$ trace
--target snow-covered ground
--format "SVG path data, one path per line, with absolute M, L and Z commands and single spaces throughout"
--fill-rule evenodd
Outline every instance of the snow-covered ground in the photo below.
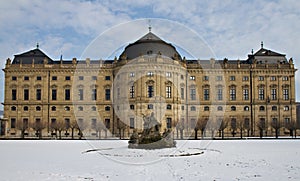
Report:
M 175 148 L 156 150 L 136 150 L 127 148 L 127 141 L 121 140 L 79 141 L 44 141 L 0 141 L 0 180 L 124 180 L 225 180 L 300 180 L 300 140 L 258 140 L 194 141 L 177 141 L 177 147 Z

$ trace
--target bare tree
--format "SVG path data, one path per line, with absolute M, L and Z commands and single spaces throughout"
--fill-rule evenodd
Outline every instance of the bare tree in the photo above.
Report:
M 296 131 L 297 125 L 295 121 L 290 121 L 286 123 L 285 123 L 284 127 L 289 130 L 289 133 L 292 138 L 293 138 L 294 132 L 295 130 L 295 138 L 296 136 Z
M 16 126 L 17 129 L 21 131 L 21 138 L 24 139 L 25 138 L 25 134 L 26 130 L 30 129 L 29 128 L 29 124 L 27 119 L 25 120 L 26 119 L 22 120 L 19 120 Z
M 245 124 L 244 120 L 240 119 L 237 121 L 237 128 L 239 129 L 240 133 L 240 137 L 242 140 L 243 136 L 243 133 L 245 128 Z
M 266 128 L 265 119 L 260 119 L 257 124 L 258 130 L 259 128 L 259 134 L 261 139 L 263 137 L 263 133 Z
M 119 119 L 117 121 L 117 128 L 119 131 L 119 138 L 122 139 L 122 135 L 124 139 L 124 134 L 126 127 L 127 127 L 125 123 Z
M 69 128 L 71 131 L 71 138 L 74 139 L 74 134 L 75 130 L 78 130 L 79 128 L 79 127 L 76 120 L 72 120 L 70 123 Z
M 278 138 L 279 132 L 279 131 L 282 126 L 280 122 L 280 121 L 275 118 L 271 121 L 271 126 L 275 131 L 275 138 Z
M 221 119 L 220 121 L 219 119 L 220 123 L 219 131 L 219 135 L 223 140 L 224 138 L 224 131 L 228 126 L 228 121 L 226 120 Z
M 201 132 L 201 139 L 205 138 L 204 137 L 204 133 L 208 120 L 207 118 L 199 118 L 198 121 L 197 121 L 194 129 L 195 133 L 195 139 L 198 139 L 198 130 L 202 131 Z
M 243 126 L 244 128 L 247 132 L 247 137 L 251 136 L 250 135 L 251 125 L 250 127 L 250 122 L 249 118 L 245 118 L 243 122 Z
M 232 136 L 235 137 L 237 129 L 237 123 L 236 118 L 232 118 L 230 122 L 231 132 Z
M 56 135 L 56 139 L 57 137 L 57 131 L 59 135 L 59 139 L 60 139 L 62 138 L 61 133 L 62 131 L 66 130 L 66 126 L 64 122 L 65 121 L 59 120 L 54 121 L 56 122 L 52 122 L 50 126 L 52 131 L 55 131 Z
M 98 135 L 98 138 L 101 139 L 101 131 L 104 130 L 105 132 L 106 128 L 102 121 L 98 121 L 97 121 L 95 126 L 94 124 L 95 127 L 94 128 Z
M 40 139 L 42 139 L 42 131 L 45 127 L 46 129 L 46 124 L 44 122 L 40 121 L 35 121 L 35 122 L 31 124 L 31 128 L 35 131 L 35 135 Z
M 83 119 L 79 119 L 77 123 L 77 126 L 79 126 L 75 128 L 79 131 L 78 132 L 79 139 L 82 139 L 83 135 L 83 131 L 87 128 L 87 124 L 85 123 Z
M 176 126 L 177 133 L 179 129 L 180 135 L 180 139 L 183 139 L 183 132 L 185 127 L 183 119 L 182 121 L 178 121 L 176 125 Z M 178 133 L 177 135 L 178 138 Z

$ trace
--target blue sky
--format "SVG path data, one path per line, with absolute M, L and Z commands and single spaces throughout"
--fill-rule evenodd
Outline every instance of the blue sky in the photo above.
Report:
M 300 67 L 300 56 L 299 52 L 300 42 L 300 1 L 294 0 L 278 0 L 274 1 L 252 0 L 248 1 L 238 0 L 208 0 L 204 1 L 190 0 L 184 1 L 178 0 L 170 1 L 148 0 L 107 1 L 103 0 L 99 1 L 45 0 L 12 0 L 8 1 L 0 1 L 0 66 L 4 68 L 5 60 L 16 54 L 35 48 L 38 41 L 41 49 L 53 59 L 59 59 L 62 53 L 64 59 L 79 58 L 92 41 L 104 32 L 115 26 L 139 19 L 145 19 L 157 18 L 177 22 L 189 28 L 198 34 L 213 50 L 215 58 L 222 59 L 226 57 L 230 59 L 245 59 L 252 49 L 256 52 L 260 47 L 260 42 L 264 40 L 264 47 L 287 55 L 287 58 L 293 57 L 296 67 Z M 157 27 L 153 23 L 153 33 L 162 32 L 163 27 Z M 297 72 L 296 77 L 297 90 L 300 88 L 300 78 Z M 0 102 L 3 102 L 4 92 L 0 88 Z M 0 84 L 3 89 L 3 71 L 0 75 Z M 120 38 L 129 32 L 119 33 Z M 297 94 L 297 101 L 300 101 L 300 95 Z M 145 25 L 145 34 L 147 31 L 147 25 Z

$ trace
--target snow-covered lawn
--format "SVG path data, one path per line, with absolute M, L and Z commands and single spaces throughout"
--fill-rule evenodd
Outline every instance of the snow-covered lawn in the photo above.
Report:
M 154 150 L 136 150 L 127 148 L 127 141 L 123 140 L 79 141 L 44 141 L 0 141 L 0 180 L 124 180 L 225 180 L 300 180 L 300 140 L 255 140 L 197 141 L 177 141 L 177 148 Z

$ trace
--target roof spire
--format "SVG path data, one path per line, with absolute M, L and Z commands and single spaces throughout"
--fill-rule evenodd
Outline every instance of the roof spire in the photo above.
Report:
M 252 56 L 254 52 L 252 48 L 251 52 Z
M 36 48 L 39 49 L 39 43 L 37 41 Z
M 150 33 L 152 28 L 151 25 L 151 20 L 149 18 L 148 22 L 148 26 L 149 32 Z
M 261 48 L 263 48 L 263 41 L 261 41 Z

